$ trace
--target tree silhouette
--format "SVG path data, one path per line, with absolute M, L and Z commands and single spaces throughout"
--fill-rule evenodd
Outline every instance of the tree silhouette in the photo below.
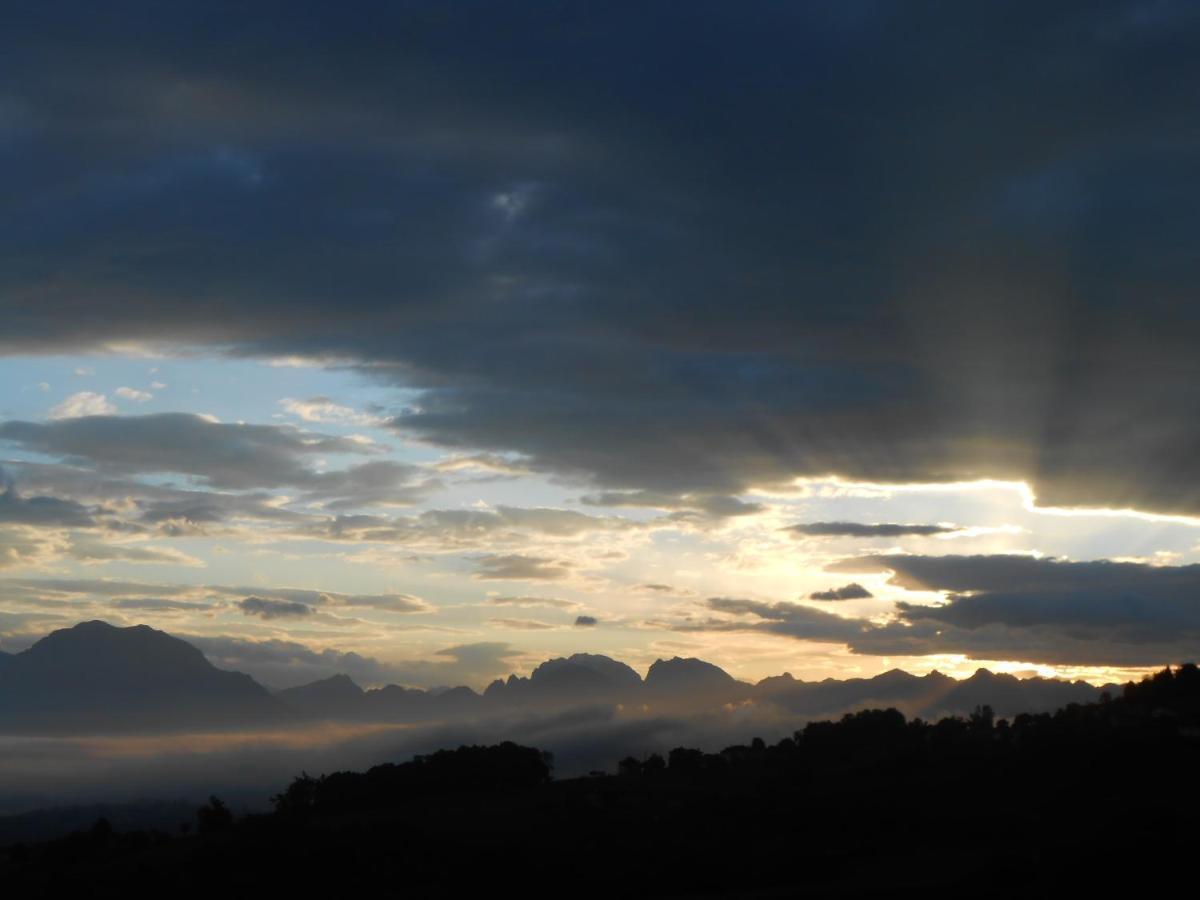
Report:
M 209 834 L 228 830 L 232 827 L 234 820 L 233 814 L 221 800 L 215 796 L 210 796 L 208 804 L 197 809 L 197 828 L 200 834 Z

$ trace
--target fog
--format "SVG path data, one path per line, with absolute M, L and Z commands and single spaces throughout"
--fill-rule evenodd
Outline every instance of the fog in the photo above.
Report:
M 583 707 L 551 715 L 514 716 L 418 725 L 325 723 L 279 730 L 77 737 L 0 736 L 0 815 L 62 805 L 177 800 L 200 802 L 215 793 L 243 812 L 268 808 L 269 798 L 302 771 L 317 774 L 343 769 L 361 770 L 380 763 L 405 761 L 414 755 L 461 745 L 512 740 L 552 752 L 555 777 L 571 777 L 598 770 L 613 772 L 620 757 L 642 756 L 684 745 L 713 751 L 757 737 L 775 741 L 803 725 L 803 720 L 772 705 L 746 702 L 703 714 L 671 716 L 647 714 L 611 706 Z

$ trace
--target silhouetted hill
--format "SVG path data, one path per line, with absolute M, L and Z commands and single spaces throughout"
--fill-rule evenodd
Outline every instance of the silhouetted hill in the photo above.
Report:
M 551 758 L 527 745 L 465 746 L 354 772 L 298 777 L 274 798 L 275 812 L 236 820 L 217 798 L 196 812 L 197 834 L 118 833 L 107 820 L 48 844 L 0 849 L 0 883 L 20 897 L 83 892 L 90 896 L 313 893 L 357 893 L 392 883 L 417 896 L 458 896 L 513 891 L 529 897 L 572 895 L 593 897 L 978 896 L 1150 896 L 1190 882 L 1200 793 L 1200 671 L 1189 665 L 1126 686 L 1120 696 L 998 722 L 990 709 L 934 722 L 908 719 L 896 709 L 866 709 L 833 721 L 814 721 L 772 745 L 758 739 L 714 753 L 679 746 L 666 756 L 621 760 L 618 775 L 553 781 Z M 877 688 L 908 685 L 912 676 L 886 672 Z
M 135 803 L 105 803 L 65 806 L 0 817 L 0 847 L 17 842 L 53 840 L 75 831 L 86 830 L 99 819 L 105 819 L 118 831 L 142 831 L 157 830 L 176 835 L 182 826 L 190 827 L 195 821 L 195 805 L 179 800 Z
M 8 732 L 69 733 L 218 727 L 247 727 L 280 721 L 286 717 L 286 708 L 246 674 L 216 669 L 198 649 L 184 641 L 142 625 L 121 629 L 98 620 L 53 632 L 7 662 L 0 677 L 0 728 Z

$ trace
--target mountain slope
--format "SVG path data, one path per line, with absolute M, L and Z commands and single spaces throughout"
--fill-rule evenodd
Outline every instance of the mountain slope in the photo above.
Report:
M 275 696 L 288 707 L 306 715 L 328 718 L 357 718 L 364 714 L 366 707 L 364 691 L 346 674 L 338 674 L 328 678 L 277 692 Z
M 143 625 L 120 629 L 98 620 L 53 632 L 23 652 L 10 657 L 0 672 L 0 729 L 10 733 L 99 733 L 112 731 L 247 727 L 277 722 L 286 717 L 286 709 L 248 675 L 215 669 L 198 649 L 184 641 Z

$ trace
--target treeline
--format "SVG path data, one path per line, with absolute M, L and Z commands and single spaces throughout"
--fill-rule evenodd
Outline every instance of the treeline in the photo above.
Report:
M 510 742 L 493 746 L 467 746 L 415 757 L 410 763 L 377 765 L 364 773 L 338 772 L 317 777 L 302 773 L 280 794 L 272 798 L 277 815 L 291 817 L 310 814 L 324 814 L 385 808 L 390 804 L 431 796 L 450 796 L 530 789 L 549 782 L 552 771 L 552 754 Z
M 121 835 L 102 825 L 67 839 L 0 854 L 0 880 L 29 893 L 86 889 L 91 897 L 147 892 L 259 894 L 264 891 L 366 888 L 382 880 L 420 895 L 457 895 L 466 891 L 515 889 L 529 896 L 568 893 L 593 896 L 899 895 L 949 890 L 974 896 L 1087 892 L 1118 887 L 1145 893 L 1155 882 L 1184 876 L 1200 831 L 1200 670 L 1188 664 L 1161 672 L 1096 703 L 1070 705 L 1054 713 L 997 719 L 986 706 L 965 717 L 910 721 L 895 710 L 866 710 L 835 721 L 813 722 L 773 745 L 758 739 L 714 753 L 688 748 L 618 762 L 617 774 L 554 781 L 548 754 L 509 743 L 444 751 L 362 771 L 298 777 L 275 798 L 275 812 L 236 820 L 214 797 L 187 836 Z

